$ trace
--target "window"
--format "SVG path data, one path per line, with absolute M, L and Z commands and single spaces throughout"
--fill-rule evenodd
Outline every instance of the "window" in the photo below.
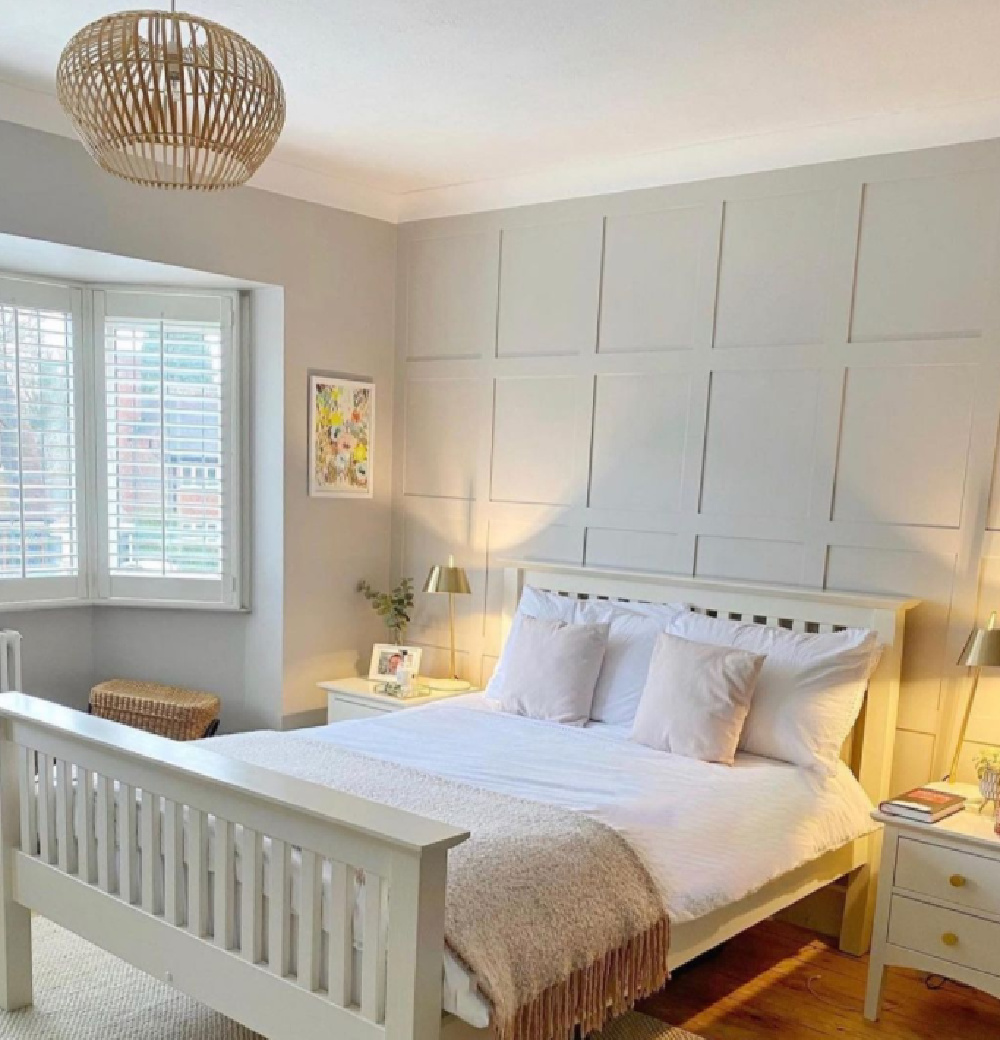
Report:
M 154 293 L 126 290 L 79 290 L 0 279 L 0 598 L 7 602 L 66 601 L 240 607 L 240 373 L 235 294 Z M 91 311 L 92 323 L 80 321 L 81 309 Z M 93 508 L 84 508 L 88 488 L 93 496 Z

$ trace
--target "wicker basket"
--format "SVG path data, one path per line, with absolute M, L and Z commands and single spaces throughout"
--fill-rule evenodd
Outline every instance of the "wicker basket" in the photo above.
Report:
M 220 711 L 219 697 L 206 692 L 149 682 L 115 679 L 97 685 L 91 690 L 90 709 L 94 715 L 180 741 L 199 739 L 214 732 Z

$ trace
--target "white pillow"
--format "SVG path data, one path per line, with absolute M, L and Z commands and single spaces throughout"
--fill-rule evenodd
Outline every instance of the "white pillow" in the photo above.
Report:
M 682 605 L 629 603 L 593 599 L 577 600 L 574 620 L 578 623 L 606 623 L 610 626 L 608 644 L 595 692 L 591 715 L 594 720 L 615 725 L 627 726 L 632 724 L 642 694 L 657 638 L 667 627 L 677 614 L 688 609 Z
M 489 692 L 498 702 L 501 710 L 515 714 L 577 726 L 584 726 L 589 719 L 596 684 L 608 639 L 608 624 L 578 625 L 518 614 L 515 618 L 498 667 L 489 685 Z
M 533 617 L 560 620 L 567 623 L 572 623 L 575 619 L 575 609 L 578 602 L 576 596 L 561 596 L 555 593 L 529 586 L 524 586 L 516 613 Z
M 700 642 L 731 646 L 766 656 L 739 746 L 747 752 L 829 772 L 835 769 L 842 747 L 860 712 L 868 680 L 879 658 L 875 633 L 861 628 L 826 634 L 798 633 L 778 628 L 711 617 L 691 612 L 675 617 L 668 630 L 674 635 Z
M 634 721 L 632 739 L 639 743 L 667 752 L 705 761 L 732 765 L 764 657 L 731 647 L 702 644 L 664 633 L 657 637 L 648 676 Z

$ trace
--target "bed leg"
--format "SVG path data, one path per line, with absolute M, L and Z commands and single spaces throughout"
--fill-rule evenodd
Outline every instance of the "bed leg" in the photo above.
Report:
M 16 749 L 10 738 L 10 722 L 1 722 L 0 727 L 0 1008 L 10 1011 L 29 1006 L 32 1002 L 31 912 L 13 899 L 13 859 L 20 846 L 20 806 Z
M 870 950 L 874 920 L 879 861 L 881 846 L 878 835 L 872 835 L 869 839 L 868 860 L 848 876 L 845 905 L 839 941 L 840 950 L 849 954 L 861 957 Z

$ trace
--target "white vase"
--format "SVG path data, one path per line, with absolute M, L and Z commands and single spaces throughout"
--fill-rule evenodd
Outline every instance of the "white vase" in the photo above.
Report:
M 979 780 L 979 790 L 985 804 L 989 802 L 997 803 L 998 797 L 998 791 L 1000 791 L 1000 771 L 987 768 Z

